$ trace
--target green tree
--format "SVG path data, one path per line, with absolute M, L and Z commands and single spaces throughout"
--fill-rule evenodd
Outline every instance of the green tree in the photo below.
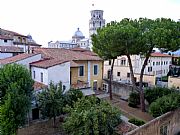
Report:
M 68 106 L 64 109 L 69 113 L 65 121 L 65 122 L 63 125 L 64 129 L 69 133 L 73 135 L 78 135 L 76 134 L 83 135 L 98 135 L 105 134 L 112 135 L 114 132 L 115 127 L 121 122 L 120 117 L 120 113 L 118 109 L 111 106 L 110 104 L 103 100 L 101 100 L 95 97 L 84 97 L 75 102 L 72 108 Z
M 63 95 L 64 91 L 62 89 L 62 84 L 61 82 L 56 85 L 52 83 L 54 82 L 50 82 L 49 87 L 43 90 L 38 96 L 38 104 L 40 111 L 41 109 L 41 113 L 44 119 L 45 118 L 49 118 L 49 119 L 53 118 L 53 127 L 55 127 L 56 117 L 57 116 L 58 116 L 62 113 L 63 109 L 62 111 L 64 104 L 64 99 Z
M 83 97 L 83 93 L 79 90 L 74 89 L 70 89 L 70 90 L 66 92 L 64 96 L 65 98 L 65 104 L 71 106 L 72 107 L 74 103 L 75 102 L 79 99 Z
M 148 102 L 150 104 L 156 100 L 157 99 L 165 95 L 167 95 L 175 92 L 175 90 L 167 88 L 155 87 L 153 88 L 149 88 L 145 90 L 145 98 Z
M 153 117 L 157 117 L 167 112 L 172 111 L 180 107 L 180 94 L 178 93 L 174 93 L 172 94 L 166 95 L 160 98 L 159 98 L 152 103 L 151 104 L 149 108 L 149 113 L 152 114 Z
M 97 53 L 99 56 L 105 60 L 112 60 L 110 73 L 109 87 L 110 98 L 112 101 L 112 85 L 111 87 L 112 82 L 113 72 L 114 62 L 118 55 L 124 54 L 124 51 L 119 44 L 117 37 L 117 29 L 116 29 L 117 24 L 116 22 L 112 22 L 105 25 L 107 26 L 97 30 L 97 34 L 92 35 L 92 37 L 93 51 Z
M 9 93 L 11 89 L 8 88 L 12 85 L 10 84 L 16 83 L 19 88 L 19 93 L 25 94 L 26 96 L 31 97 L 32 94 L 34 81 L 32 80 L 30 72 L 24 67 L 22 65 L 14 64 L 12 66 L 11 64 L 3 66 L 3 68 L 0 68 L 0 98 L 2 102 L 1 102 L 3 105 L 3 99 L 7 92 L 8 93 Z
M 173 51 L 177 50 L 179 47 L 180 43 L 179 34 L 180 36 L 179 26 L 180 28 L 180 23 L 178 22 L 176 22 L 170 19 L 163 18 L 159 18 L 155 20 L 153 20 L 145 18 L 140 18 L 139 21 L 139 26 L 142 32 L 142 40 L 144 44 L 141 51 L 143 58 L 144 56 L 144 60 L 140 73 L 140 88 L 139 86 L 140 91 L 141 107 L 142 111 L 145 111 L 144 96 L 144 91 L 142 87 L 143 77 L 144 71 L 146 67 L 148 60 L 153 50 L 153 48 L 157 48 L 161 49 L 162 52 Z
M 17 131 L 19 127 L 24 125 L 27 119 L 27 114 L 29 110 L 31 103 L 31 91 L 33 88 L 33 81 L 31 78 L 29 71 L 24 67 L 20 65 L 14 64 L 12 65 L 7 65 L 0 69 L 0 86 L 2 102 L 1 101 L 0 116 L 0 128 L 3 135 L 8 135 L 13 134 L 11 135 L 17 134 Z

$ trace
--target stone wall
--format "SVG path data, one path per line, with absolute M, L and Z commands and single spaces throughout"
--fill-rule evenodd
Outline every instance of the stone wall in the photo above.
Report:
M 115 81 L 112 81 L 112 93 L 117 95 L 121 96 L 122 99 L 128 99 L 130 94 L 133 90 L 133 89 L 132 85 L 126 84 L 119 82 Z M 108 84 L 109 81 L 106 79 L 104 79 L 103 82 L 104 83 Z
M 176 134 L 180 132 L 180 109 L 178 109 L 175 111 L 169 112 L 161 116 L 156 118 L 140 127 L 127 133 L 126 135 L 163 135 L 161 134 L 159 133 L 162 132 L 160 133 L 165 132 L 167 131 L 167 135 L 178 135 Z

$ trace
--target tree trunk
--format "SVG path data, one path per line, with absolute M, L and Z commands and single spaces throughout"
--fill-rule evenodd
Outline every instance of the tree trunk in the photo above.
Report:
M 153 48 L 151 48 L 147 54 L 146 56 L 143 64 L 142 67 L 140 74 L 139 88 L 140 92 L 140 96 L 141 108 L 142 112 L 145 112 L 145 103 L 144 94 L 143 83 L 143 79 L 144 71 L 145 69 L 149 58 Z
M 109 97 L 110 95 L 110 100 L 114 99 L 112 97 L 112 83 L 113 71 L 114 63 L 115 59 L 114 58 L 111 66 L 110 76 L 109 87 L 109 95 L 110 93 Z
M 53 127 L 56 128 L 56 116 L 54 116 L 53 119 Z
M 133 68 L 130 56 L 129 54 L 125 55 L 127 56 L 130 70 L 131 78 L 132 83 L 133 87 L 133 90 L 135 90 L 139 91 L 136 86 L 135 82 L 134 71 L 133 73 Z

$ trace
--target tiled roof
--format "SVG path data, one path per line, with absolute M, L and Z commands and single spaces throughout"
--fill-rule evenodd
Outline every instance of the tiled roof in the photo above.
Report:
M 0 39 L 13 40 L 13 38 L 8 36 L 2 35 L 0 35 Z
M 48 86 L 42 83 L 35 81 L 34 85 L 33 86 L 34 90 L 38 90 L 43 89 L 48 87 Z
M 79 47 L 73 48 L 70 50 L 80 52 L 86 55 L 97 56 L 99 56 L 97 54 L 89 50 L 80 48 Z
M 2 29 L 0 29 L 15 36 L 19 36 L 28 37 L 26 36 L 13 31 Z
M 82 60 L 90 60 L 88 61 L 95 60 L 102 60 L 101 58 L 96 55 L 96 57 L 94 54 L 90 55 L 91 52 L 88 53 L 90 54 L 86 54 L 86 52 L 76 51 L 66 49 L 58 48 L 36 48 L 35 47 L 34 52 L 39 53 L 41 53 L 44 58 L 52 58 L 61 60 L 74 61 L 79 60 L 77 61 Z
M 2 65 L 12 63 L 28 58 L 36 55 L 38 54 L 30 54 L 25 53 L 21 54 L 11 57 L 3 59 L 0 60 L 0 64 L 4 64 Z
M 67 62 L 68 61 L 55 59 L 49 58 L 51 59 L 38 60 L 40 61 L 33 62 L 29 65 L 42 68 L 47 68 L 57 65 Z
M 79 65 L 73 61 L 70 61 L 70 67 L 79 67 Z
M 173 57 L 171 55 L 159 53 L 157 52 L 153 53 L 151 53 L 151 57 Z
M 23 52 L 23 49 L 19 48 L 20 47 L 10 46 L 0 46 L 0 52 L 7 52 L 5 53 L 10 52 Z

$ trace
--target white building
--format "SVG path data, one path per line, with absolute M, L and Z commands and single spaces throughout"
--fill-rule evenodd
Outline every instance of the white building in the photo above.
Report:
M 59 84 L 57 83 L 62 82 L 63 88 L 63 90 L 67 90 L 66 91 L 70 89 L 70 62 L 66 61 L 59 61 L 52 59 L 48 59 L 46 60 L 42 60 L 31 63 L 31 69 L 32 77 L 35 81 L 40 82 L 46 85 L 49 85 L 51 81 L 56 84 Z
M 25 52 L 28 52 L 32 49 L 30 48 L 39 47 L 42 46 L 38 44 L 33 40 L 31 35 L 27 35 L 27 36 L 20 34 L 16 32 L 11 31 L 3 29 L 0 28 L 0 46 L 9 46 L 18 47 L 22 49 L 24 53 Z
M 168 76 L 167 75 L 169 71 L 169 68 L 172 63 L 172 56 L 166 54 L 158 53 L 152 53 L 149 59 L 145 69 L 144 72 L 144 82 L 146 82 L 150 84 L 151 85 L 155 85 L 155 81 L 150 79 L 157 79 L 157 80 L 164 76 Z M 129 66 L 127 57 L 125 56 L 121 56 L 116 59 L 114 64 L 113 79 L 119 81 L 127 83 L 129 83 L 131 82 L 131 78 Z M 137 80 L 138 81 L 143 62 L 144 62 L 144 57 L 139 55 L 132 55 L 131 58 L 133 69 L 133 71 Z M 107 78 L 109 73 L 110 73 L 111 63 L 111 61 L 105 61 L 104 64 L 104 77 Z
M 81 32 L 79 28 L 78 27 L 76 32 L 75 30 L 75 33 L 73 35 L 71 40 L 67 41 L 58 41 L 54 42 L 52 41 L 48 43 L 48 47 L 51 48 L 61 48 L 70 49 L 79 47 L 84 49 L 88 49 L 89 47 L 89 39 L 85 38 L 85 37 L 82 32 Z

